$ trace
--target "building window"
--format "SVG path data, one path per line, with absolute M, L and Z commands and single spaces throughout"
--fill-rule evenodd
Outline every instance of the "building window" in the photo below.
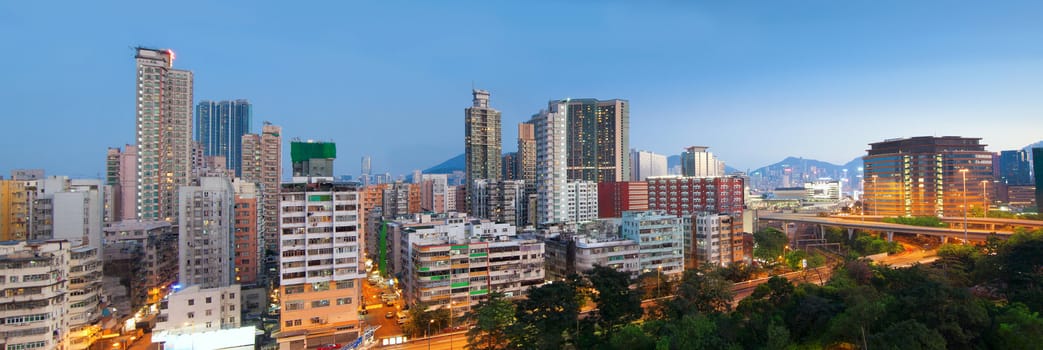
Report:
M 187 314 L 187 318 L 194 318 L 194 312 L 188 312 Z
M 194 299 L 189 299 L 188 301 L 188 305 L 191 306 L 195 305 L 194 304 Z
M 210 297 L 206 297 L 205 299 L 205 303 L 209 304 L 212 303 L 212 298 Z

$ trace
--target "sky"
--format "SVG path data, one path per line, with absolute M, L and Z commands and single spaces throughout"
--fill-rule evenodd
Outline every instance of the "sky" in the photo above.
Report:
M 706 145 L 731 167 L 750 170 L 794 155 L 842 164 L 864 154 L 870 142 L 925 135 L 981 137 L 991 151 L 1015 149 L 1043 139 L 1043 2 L 1035 1 L 820 1 L 474 1 L 388 1 L 309 3 L 228 1 L 214 2 L 0 2 L 0 119 L 6 134 L 0 138 L 0 176 L 18 168 L 44 168 L 50 176 L 103 177 L 106 149 L 134 142 L 134 46 L 174 49 L 175 67 L 195 72 L 194 100 L 250 99 L 254 106 L 254 131 L 266 120 L 283 127 L 283 137 L 337 142 L 336 174 L 358 174 L 362 155 L 372 156 L 373 171 L 400 174 L 432 166 L 463 152 L 464 108 L 471 106 L 471 86 L 491 91 L 491 106 L 502 111 L 504 152 L 516 150 L 517 123 L 525 121 L 555 98 L 629 99 L 631 147 L 674 156 L 688 145 Z M 288 145 L 283 148 L 288 170 Z

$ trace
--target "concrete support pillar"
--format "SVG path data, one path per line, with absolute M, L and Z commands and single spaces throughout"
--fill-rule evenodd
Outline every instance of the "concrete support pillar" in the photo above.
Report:
M 849 240 L 853 239 L 854 229 L 852 228 L 848 228 L 847 231 L 848 240 Z
M 824 241 L 826 232 L 824 225 L 820 224 L 819 227 L 820 235 L 820 239 L 823 239 Z
M 889 242 L 893 242 L 893 238 L 894 232 L 888 231 L 887 234 L 887 241 Z
M 948 244 L 949 242 L 949 237 L 947 236 L 942 236 L 941 239 L 941 243 L 944 244 Z

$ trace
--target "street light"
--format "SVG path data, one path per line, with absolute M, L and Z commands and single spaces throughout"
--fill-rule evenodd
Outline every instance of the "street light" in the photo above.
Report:
M 428 339 L 428 349 L 430 350 L 431 348 L 431 339 L 430 328 L 433 323 L 434 323 L 434 319 L 430 319 L 429 322 L 429 326 L 428 324 L 426 335 Z
M 963 184 L 963 191 L 962 195 L 963 199 L 964 215 L 963 230 L 964 228 L 964 244 L 969 243 L 968 237 L 967 218 L 967 210 L 968 210 L 967 206 L 966 185 L 966 175 L 969 170 L 966 168 L 964 168 L 959 170 L 962 176 Z
M 988 217 L 989 205 L 987 187 L 988 180 L 983 180 L 981 181 L 982 185 L 983 203 L 984 204 L 983 209 L 984 209 L 983 213 L 983 217 Z
M 661 281 L 661 275 L 662 265 L 657 266 L 657 297 L 660 297 L 661 295 L 660 285 Z

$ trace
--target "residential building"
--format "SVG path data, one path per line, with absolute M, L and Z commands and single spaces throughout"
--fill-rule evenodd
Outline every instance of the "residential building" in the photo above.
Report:
M 421 211 L 436 213 L 443 213 L 447 212 L 448 200 L 447 191 L 448 193 L 448 178 L 446 174 L 423 174 L 421 185 Z
M 743 235 L 743 222 L 741 214 L 723 214 L 700 212 L 691 217 L 691 230 L 684 235 L 685 257 L 685 269 L 695 269 L 703 265 L 727 266 L 733 263 L 743 262 L 745 258 Z
M 980 184 L 993 178 L 992 153 L 985 151 L 985 145 L 980 143 L 981 138 L 968 138 L 953 136 L 936 137 L 924 136 L 909 138 L 887 140 L 871 144 L 867 155 L 863 157 L 864 165 L 865 191 L 864 206 L 866 214 L 888 216 L 963 216 L 965 210 L 981 207 L 985 199 L 985 190 Z
M 473 105 L 465 109 L 465 132 L 464 137 L 466 182 L 469 187 L 478 179 L 499 180 L 501 173 L 501 112 L 490 107 L 489 102 L 490 92 L 476 89 L 471 92 L 473 96 Z
M 200 101 L 196 106 L 195 141 L 200 143 L 205 156 L 223 156 L 226 161 L 225 168 L 234 170 L 235 176 L 242 176 L 242 138 L 252 130 L 252 106 L 245 98 L 236 100 L 225 100 L 217 102 L 208 100 Z
M 598 218 L 621 218 L 624 211 L 647 211 L 649 208 L 649 199 L 648 182 L 642 181 L 631 181 L 627 182 L 603 182 L 598 184 L 597 194 L 598 196 Z
M 594 99 L 566 99 L 567 142 L 564 150 L 567 155 L 568 180 L 588 181 L 597 183 L 609 181 L 630 181 L 631 163 L 629 149 L 629 104 L 627 100 L 616 99 L 601 101 Z
M 486 299 L 490 293 L 502 293 L 509 297 L 523 296 L 530 287 L 544 283 L 544 272 L 543 268 L 544 244 L 533 237 L 518 236 L 513 225 L 472 220 L 467 222 L 453 221 L 445 224 L 404 230 L 401 236 L 403 251 L 401 256 L 408 260 L 402 275 L 403 295 L 409 304 L 425 303 L 431 309 L 450 308 L 452 317 L 457 318 L 464 316 L 481 301 Z
M 70 349 L 70 304 L 66 282 L 70 273 L 71 247 L 68 241 L 55 240 L 43 242 L 8 241 L 0 242 L 0 269 L 5 277 L 5 293 L 0 294 L 0 305 L 5 305 L 0 315 L 4 320 L 0 325 L 0 331 L 4 336 L 5 349 Z
M 383 212 L 386 217 L 396 217 L 421 212 L 421 187 L 419 184 L 399 182 L 395 182 L 386 186 L 383 195 Z
M 614 235 L 580 235 L 568 237 L 562 235 L 552 239 L 545 240 L 546 250 L 546 268 L 547 280 L 556 281 L 563 281 L 571 274 L 589 272 L 596 265 L 608 267 L 627 274 L 634 280 L 642 273 L 642 266 L 640 262 L 640 247 L 639 242 Z
M 0 241 L 25 240 L 29 236 L 32 209 L 36 194 L 36 181 L 16 180 L 6 180 L 0 179 Z
M 478 179 L 471 187 L 473 191 L 471 200 L 474 210 L 471 215 L 477 218 L 488 219 L 497 223 L 506 223 L 516 226 L 522 226 L 524 222 L 525 190 L 525 182 L 521 180 L 492 180 Z
M 281 127 L 264 121 L 261 133 L 244 135 L 242 139 L 243 154 L 242 165 L 242 180 L 249 182 L 259 183 L 262 203 L 262 214 L 260 220 L 262 242 L 264 251 L 278 252 L 279 203 L 278 190 L 282 173 L 281 140 Z M 276 256 L 267 256 L 264 258 L 274 261 Z
M 311 140 L 304 142 L 297 140 L 291 141 L 291 150 L 292 172 L 294 177 L 333 177 L 333 163 L 336 157 L 336 148 L 335 143 L 329 142 L 318 142 Z
M 1041 205 L 1043 205 L 1043 160 L 1043 148 L 1033 148 L 1032 151 L 1033 161 L 1032 163 L 1035 186 L 1035 201 L 1037 208 Z
M 236 283 L 228 286 L 205 288 L 198 285 L 187 287 L 169 295 L 160 307 L 160 312 L 151 340 L 162 349 L 195 349 L 204 344 L 207 349 L 253 349 L 256 327 L 241 327 L 241 287 Z
M 137 72 L 136 77 L 136 134 L 138 155 L 136 183 L 137 212 L 140 219 L 175 221 L 178 216 L 178 188 L 189 184 L 191 171 L 193 80 L 192 72 L 172 68 L 175 56 L 172 50 L 161 50 L 138 47 L 136 51 Z
M 566 189 L 568 217 L 565 221 L 568 223 L 584 223 L 594 221 L 598 219 L 598 183 L 587 181 L 579 181 L 573 180 L 566 183 Z
M 388 186 L 387 184 L 375 184 L 363 186 L 359 189 L 359 222 L 358 229 L 361 236 L 365 237 L 367 254 L 372 255 L 376 253 L 375 239 L 376 231 L 370 227 L 375 228 L 383 214 L 383 203 L 384 193 Z
M 257 282 L 261 277 L 263 265 L 260 264 L 263 258 L 262 239 L 259 232 L 261 227 L 262 208 L 260 184 L 234 179 L 232 183 L 234 191 L 234 215 L 233 219 L 234 231 L 233 249 L 234 281 L 240 284 L 252 284 Z
M 179 284 L 185 287 L 199 285 L 203 288 L 214 288 L 232 285 L 235 276 L 233 255 L 235 191 L 230 179 L 222 177 L 202 177 L 199 186 L 185 186 L 180 188 L 180 216 L 178 224 L 179 232 Z
M 631 150 L 630 154 L 632 165 L 631 181 L 644 181 L 649 177 L 669 175 L 667 169 L 667 156 L 647 151 L 639 150 Z
M 10 176 L 12 180 L 29 181 L 36 180 L 40 180 L 44 179 L 45 173 L 44 169 L 13 169 Z
M 458 185 L 456 186 L 452 186 L 451 190 L 447 194 L 451 198 L 447 198 L 447 202 L 451 207 L 447 207 L 447 212 L 466 212 L 467 210 L 466 202 L 467 202 L 467 185 Z
M 111 222 L 126 220 L 131 220 L 137 218 L 136 206 L 137 162 L 138 153 L 135 145 L 126 144 L 123 149 L 118 148 L 109 148 L 107 156 L 106 175 L 106 180 L 105 184 L 112 187 L 112 196 L 111 201 L 113 205 L 108 216 Z
M 682 219 L 673 214 L 662 211 L 651 210 L 643 212 L 623 212 L 621 231 L 623 237 L 639 243 L 640 267 L 642 272 L 661 272 L 664 278 L 679 279 L 684 269 L 683 261 L 684 253 L 684 234 Z
M 517 173 L 518 169 L 518 156 L 517 152 L 510 152 L 503 154 L 501 163 L 502 165 L 502 170 L 501 179 L 508 180 L 517 180 L 520 178 L 520 174 Z
M 101 337 L 101 327 L 100 320 L 102 316 L 101 300 L 103 293 L 103 262 L 100 256 L 100 241 L 97 246 L 87 245 L 76 245 L 71 248 L 68 262 L 68 281 L 67 290 L 71 292 L 67 295 L 69 305 L 64 314 L 68 320 L 70 343 L 69 349 L 75 350 L 88 349 Z
M 94 179 L 70 179 L 64 176 L 53 176 L 37 181 L 36 192 L 30 213 L 30 221 L 29 240 L 65 239 L 77 245 L 85 244 L 97 248 L 101 247 L 102 230 L 104 218 L 104 194 L 102 181 Z
M 566 145 L 566 101 L 549 101 L 547 109 L 533 116 L 530 123 L 534 125 L 534 130 L 536 138 L 536 182 L 537 204 L 536 225 L 541 226 L 566 222 L 569 216 L 567 204 L 567 171 L 568 157 Z
M 681 154 L 682 175 L 689 177 L 716 177 L 725 175 L 725 167 L 724 163 L 716 158 L 712 153 L 708 151 L 709 147 L 699 146 L 691 146 L 684 149 L 686 150 Z
M 528 183 L 535 183 L 536 177 L 536 144 L 534 124 L 530 122 L 518 123 L 518 137 L 517 144 L 516 167 L 515 172 L 517 175 L 518 179 L 524 180 Z
M 295 178 L 294 182 L 281 184 L 281 224 L 279 300 L 281 304 L 280 331 L 273 335 L 278 341 L 280 349 L 301 349 L 307 344 L 347 343 L 360 336 L 362 331 L 358 311 L 361 300 L 361 279 L 365 277 L 363 253 L 364 237 L 359 235 L 359 185 L 352 182 L 332 182 L 324 178 Z
M 106 294 L 110 305 L 115 306 L 121 315 L 129 315 L 143 306 L 156 304 L 176 282 L 179 268 L 178 259 L 178 237 L 173 225 L 165 221 L 153 221 L 145 222 L 130 220 L 113 223 L 104 229 L 103 268 L 106 279 L 115 279 L 115 283 L 111 285 L 106 281 Z
M 661 210 L 680 217 L 686 217 L 699 212 L 724 213 L 740 213 L 744 208 L 744 178 L 739 176 L 707 177 L 702 178 L 690 177 L 669 176 L 665 177 L 655 177 L 647 179 L 648 185 L 649 206 L 650 210 Z

